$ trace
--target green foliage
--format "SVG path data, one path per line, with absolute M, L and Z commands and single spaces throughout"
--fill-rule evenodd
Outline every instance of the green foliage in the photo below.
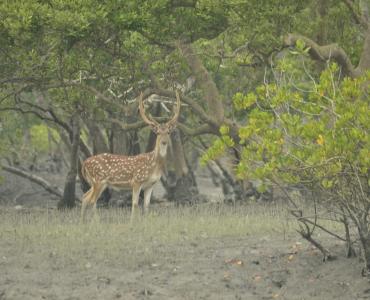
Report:
M 60 139 L 58 134 L 54 129 L 50 128 L 43 124 L 37 124 L 39 125 L 34 125 L 30 128 L 31 144 L 35 150 L 36 152 L 47 153 L 50 149 L 51 144 L 49 140 L 51 138 L 55 141 L 58 142 Z M 49 137 L 50 134 L 51 137 Z
M 236 93 L 233 98 L 233 102 L 236 109 L 240 111 L 241 110 L 250 108 L 251 106 L 255 104 L 257 99 L 255 94 L 254 93 L 250 93 L 245 96 L 244 95 L 240 93 Z
M 136 93 L 149 85 L 154 76 L 165 89 L 184 82 L 189 76 L 189 71 L 175 45 L 179 39 L 192 42 L 214 80 L 225 102 L 225 116 L 244 122 L 247 114 L 248 121 L 239 132 L 241 143 L 246 146 L 258 134 L 266 134 L 277 143 L 265 143 L 266 150 L 261 151 L 252 143 L 258 157 L 264 157 L 266 151 L 278 153 L 284 137 L 279 136 L 276 128 L 264 129 L 271 121 L 271 110 L 277 110 L 288 98 L 292 109 L 301 110 L 314 115 L 320 115 L 322 109 L 316 98 L 336 98 L 335 89 L 322 78 L 314 93 L 307 94 L 291 90 L 289 86 L 271 84 L 255 88 L 264 76 L 268 80 L 273 74 L 268 67 L 277 50 L 281 52 L 281 39 L 287 33 L 296 31 L 314 39 L 321 31 L 322 20 L 327 27 L 327 40 L 338 42 L 356 62 L 362 42 L 359 33 L 361 29 L 353 23 L 353 19 L 346 5 L 329 0 L 327 14 L 323 20 L 316 16 L 316 1 L 290 0 L 256 1 L 217 0 L 183 1 L 162 0 L 156 1 L 132 0 L 116 1 L 81 0 L 19 1 L 5 0 L 0 2 L 0 62 L 1 97 L 14 93 L 18 89 L 22 89 L 21 98 L 27 98 L 31 106 L 39 103 L 32 93 L 43 92 L 43 105 L 52 107 L 63 121 L 68 122 L 70 115 L 78 108 L 84 112 L 84 116 L 93 117 L 105 127 L 112 117 L 121 118 L 122 107 L 99 99 L 81 86 L 90 86 L 113 99 L 117 104 L 125 105 L 132 97 L 131 89 Z M 279 116 L 293 137 L 305 133 L 315 140 L 322 134 L 326 146 L 328 139 L 323 133 L 329 116 L 317 125 L 315 119 L 307 120 L 305 127 L 300 123 L 300 117 L 290 112 Z M 302 40 L 298 40 L 295 51 L 297 55 L 280 58 L 276 61 L 278 73 L 294 75 L 299 81 L 295 85 L 307 91 L 311 87 L 306 79 L 301 80 L 305 72 L 295 67 L 301 56 L 309 50 Z M 235 142 L 228 139 L 228 135 L 222 132 L 211 157 L 222 152 Z M 359 95 L 350 82 L 343 90 L 350 98 L 357 99 Z M 30 110 L 29 106 L 10 101 L 1 105 Z M 343 122 L 357 111 L 347 110 L 339 122 Z M 199 120 L 189 112 L 189 123 Z M 362 133 L 355 129 L 351 132 L 361 139 Z M 37 148 L 45 144 L 42 140 L 36 139 Z M 13 131 L 22 136 L 22 126 Z M 195 99 L 202 92 L 192 91 Z M 240 167 L 240 174 L 245 174 L 244 167 Z M 339 136 L 345 141 L 347 137 Z
M 256 88 L 256 92 L 245 97 L 241 94 L 235 94 L 234 103 L 238 109 L 248 110 L 251 104 L 258 103 L 248 114 L 248 122 L 239 130 L 240 144 L 242 148 L 242 158 L 237 168 L 238 176 L 242 178 L 250 178 L 262 180 L 281 180 L 287 183 L 301 183 L 318 184 L 325 189 L 345 189 L 344 185 L 347 179 L 353 177 L 349 182 L 356 182 L 355 177 L 366 177 L 370 167 L 370 145 L 368 116 L 370 115 L 369 89 L 370 71 L 363 77 L 354 79 L 346 78 L 342 81 L 336 81 L 339 70 L 337 64 L 332 64 L 321 74 L 319 82 L 312 84 L 312 92 L 304 92 L 288 85 L 279 86 L 275 84 L 265 85 Z M 204 161 L 212 159 L 226 150 L 226 143 L 222 143 L 225 137 L 217 140 L 204 157 Z M 221 133 L 227 134 L 225 130 Z
M 22 119 L 18 117 L 16 113 L 4 113 L 4 112 L 0 114 L 0 156 L 9 156 L 15 149 L 13 148 L 21 148 L 23 140 L 23 130 L 25 129 L 27 118 Z
M 229 127 L 225 125 L 224 125 L 220 127 L 220 132 L 221 136 L 217 138 L 213 141 L 213 145 L 203 154 L 200 161 L 203 166 L 210 160 L 213 160 L 225 153 L 223 152 L 228 148 L 234 147 L 235 143 L 231 137 L 229 135 Z
M 297 54 L 306 55 L 310 49 L 309 47 L 306 47 L 304 40 L 298 39 L 296 43 L 296 45 L 295 50 L 291 50 L 290 53 L 295 55 Z

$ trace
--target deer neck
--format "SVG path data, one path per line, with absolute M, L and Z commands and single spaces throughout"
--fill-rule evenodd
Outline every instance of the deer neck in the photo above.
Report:
M 156 163 L 156 165 L 160 166 L 160 167 L 162 170 L 165 165 L 168 150 L 168 146 L 166 152 L 163 156 L 163 153 L 161 153 L 159 142 L 158 138 L 156 142 L 155 148 L 153 151 L 153 156 L 154 160 Z

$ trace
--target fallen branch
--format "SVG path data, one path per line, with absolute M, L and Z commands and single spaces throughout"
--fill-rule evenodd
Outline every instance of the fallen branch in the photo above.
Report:
M 43 188 L 48 192 L 58 197 L 58 198 L 62 198 L 63 194 L 63 191 L 58 187 L 52 185 L 51 183 L 44 179 L 38 176 L 25 171 L 18 168 L 12 167 L 13 166 L 0 165 L 1 169 L 5 171 L 16 175 L 25 178 L 34 183 L 35 183 Z

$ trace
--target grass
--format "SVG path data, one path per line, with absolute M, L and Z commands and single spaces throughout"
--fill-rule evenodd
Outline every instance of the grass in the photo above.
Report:
M 6 249 L 19 257 L 29 254 L 47 257 L 57 257 L 62 263 L 71 262 L 78 264 L 83 267 L 91 261 L 105 261 L 109 258 L 112 263 L 121 263 L 126 267 L 142 264 L 149 264 L 162 259 L 171 247 L 171 253 L 177 257 L 181 257 L 183 249 L 182 245 L 215 238 L 256 236 L 262 237 L 266 235 L 285 235 L 293 232 L 296 227 L 296 222 L 288 216 L 285 210 L 277 205 L 253 205 L 232 207 L 223 205 L 200 205 L 200 206 L 176 208 L 170 207 L 154 207 L 149 215 L 140 218 L 135 221 L 134 226 L 130 226 L 129 219 L 129 211 L 124 209 L 103 209 L 99 211 L 100 223 L 95 222 L 91 215 L 87 215 L 87 221 L 84 225 L 79 223 L 79 209 L 64 212 L 43 210 L 23 212 L 8 210 L 0 214 L 0 248 Z

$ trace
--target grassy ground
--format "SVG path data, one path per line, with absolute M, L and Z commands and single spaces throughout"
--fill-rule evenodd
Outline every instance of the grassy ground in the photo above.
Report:
M 46 252 L 55 253 L 67 259 L 72 259 L 84 252 L 82 263 L 90 258 L 94 261 L 104 259 L 108 256 L 115 258 L 119 256 L 123 263 L 135 265 L 143 260 L 152 260 L 161 255 L 163 246 L 200 239 L 230 237 L 245 237 L 249 235 L 257 235 L 276 234 L 282 237 L 295 227 L 295 222 L 288 219 L 283 210 L 276 206 L 242 206 L 235 208 L 228 206 L 204 206 L 176 209 L 167 207 L 154 209 L 148 216 L 139 218 L 131 225 L 129 221 L 130 216 L 128 210 L 99 210 L 100 222 L 96 222 L 96 220 L 92 215 L 87 217 L 87 223 L 80 225 L 79 210 L 62 212 L 56 211 L 41 211 L 9 212 L 2 214 L 0 237 L 13 243 L 16 251 L 22 252 L 26 249 L 41 248 Z M 134 255 L 126 255 L 122 257 L 121 252 Z
M 92 216 L 87 216 L 88 222 L 80 224 L 78 210 L 63 212 L 52 210 L 28 210 L 0 209 L 0 299 L 213 299 L 357 299 L 367 296 L 358 272 L 360 268 L 356 259 L 338 263 L 322 264 L 318 252 L 309 245 L 302 243 L 295 233 L 296 224 L 279 205 L 266 206 L 258 205 L 232 207 L 220 205 L 205 205 L 185 208 L 155 207 L 149 215 L 138 219 L 130 226 L 128 210 L 100 210 L 100 222 L 96 222 Z M 335 250 L 341 245 L 324 237 Z M 329 289 L 325 285 L 324 275 L 335 288 Z M 359 280 L 356 284 L 352 283 L 353 277 Z

